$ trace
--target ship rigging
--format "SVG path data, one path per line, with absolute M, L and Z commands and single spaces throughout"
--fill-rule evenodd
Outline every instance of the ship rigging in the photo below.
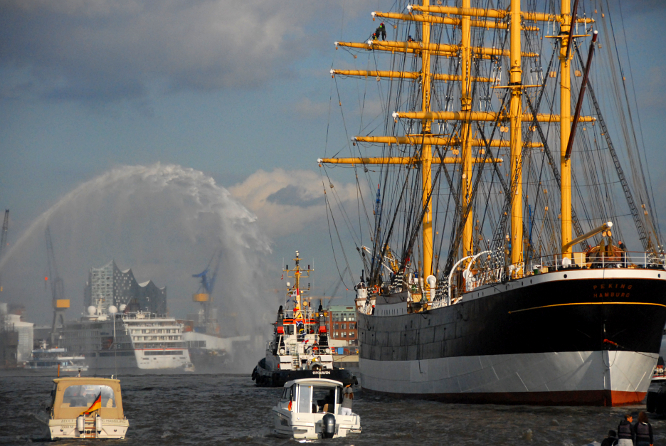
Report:
M 607 363 L 609 351 L 623 352 L 625 360 L 653 368 L 666 316 L 665 278 L 664 254 L 646 167 L 637 137 L 608 2 L 550 1 L 457 1 L 451 6 L 425 1 L 417 6 L 398 1 L 393 12 L 373 12 L 371 17 L 390 24 L 388 41 L 336 42 L 336 48 L 352 56 L 348 63 L 358 65 L 366 54 L 367 69 L 331 69 L 341 111 L 347 100 L 337 78 L 362 78 L 360 134 L 335 155 L 319 159 L 331 219 L 341 212 L 364 267 L 357 287 L 363 387 L 380 392 L 436 396 L 458 401 L 461 393 L 472 395 L 468 401 L 615 404 L 639 401 L 647 388 L 639 369 L 620 384 L 619 372 L 608 366 L 593 379 L 563 382 L 563 374 L 571 373 L 577 361 L 566 355 L 579 352 L 588 368 Z M 462 363 L 472 357 L 481 363 L 522 360 L 562 369 L 551 381 L 515 388 L 490 365 L 467 370 Z M 351 167 L 361 203 L 356 225 L 351 211 L 342 208 L 331 178 L 333 167 Z M 374 84 L 385 119 L 368 121 L 362 108 L 373 101 Z M 468 388 L 459 384 L 460 377 L 491 372 L 498 378 Z M 388 361 L 406 374 L 396 380 L 380 370 Z M 424 359 L 433 367 L 448 367 L 448 371 L 421 372 Z M 545 326 L 551 328 L 558 341 L 543 340 Z M 623 315 L 644 321 L 642 327 L 623 322 Z M 531 377 L 535 364 L 513 372 Z M 642 251 L 628 251 L 623 240 L 642 247 Z M 337 225 L 333 227 L 343 249 L 347 247 Z M 590 337 L 589 342 L 578 339 L 581 331 Z M 444 383 L 448 377 L 457 379 L 458 385 Z M 622 144 L 612 142 L 619 132 Z

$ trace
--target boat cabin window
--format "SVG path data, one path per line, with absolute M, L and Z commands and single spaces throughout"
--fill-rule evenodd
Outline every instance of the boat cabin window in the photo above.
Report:
M 327 388 L 307 386 L 299 386 L 298 401 L 298 407 L 297 411 L 300 413 L 321 413 L 326 412 L 335 413 L 335 406 L 340 400 L 339 390 L 335 388 Z
M 280 398 L 278 405 L 279 408 L 285 409 L 289 408 L 289 406 L 293 398 L 293 387 L 288 387 L 283 389 L 283 392 Z
M 336 388 L 330 388 L 329 389 L 323 388 L 315 388 L 314 391 L 313 401 L 316 402 L 317 408 L 317 412 L 323 412 L 334 413 L 334 409 L 336 401 Z
M 281 399 L 281 401 L 289 401 L 292 399 L 293 391 L 293 387 L 286 387 L 288 388 L 284 388 Z
M 293 335 L 294 333 L 294 326 L 292 325 L 284 325 L 284 328 L 285 334 L 289 335 Z
M 91 406 L 97 397 L 101 394 L 102 398 L 102 407 L 116 407 L 115 396 L 113 391 L 109 386 L 101 385 L 71 385 L 65 390 L 61 407 L 78 407 L 87 408 Z
M 312 386 L 299 386 L 298 403 L 298 409 L 297 409 L 299 413 L 312 413 L 312 396 L 313 390 Z

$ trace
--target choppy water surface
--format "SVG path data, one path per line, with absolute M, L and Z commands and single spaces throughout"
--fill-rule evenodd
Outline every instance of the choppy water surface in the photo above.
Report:
M 621 415 L 628 409 L 616 408 L 505 406 L 493 405 L 453 405 L 434 402 L 379 397 L 358 391 L 353 409 L 361 416 L 363 432 L 361 436 L 316 442 L 339 445 L 496 445 L 540 445 L 544 444 L 579 446 L 602 440 L 609 429 L 615 429 Z M 270 409 L 277 399 L 281 390 L 255 387 L 249 376 L 211 375 L 144 375 L 140 376 L 120 376 L 125 413 L 131 424 L 125 441 L 104 441 L 103 445 L 213 445 L 230 444 L 253 445 L 275 445 L 298 444 L 294 441 L 270 437 L 271 416 Z M 53 378 L 42 376 L 0 376 L 0 445 L 20 445 L 44 440 L 45 436 L 42 426 L 33 415 L 48 398 Z M 655 445 L 666 444 L 666 420 L 651 420 L 656 434 Z M 98 442 L 89 441 L 61 441 L 57 444 L 93 445 Z M 637 411 L 643 409 L 637 405 L 630 410 Z

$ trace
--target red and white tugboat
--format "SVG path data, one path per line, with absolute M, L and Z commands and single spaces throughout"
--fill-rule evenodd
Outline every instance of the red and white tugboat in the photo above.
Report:
M 306 378 L 325 378 L 347 383 L 356 384 L 357 380 L 349 370 L 334 367 L 332 352 L 329 346 L 324 312 L 320 302 L 316 312 L 302 296 L 310 289 L 301 287 L 301 277 L 308 277 L 313 268 L 301 269 L 298 250 L 296 251 L 295 268 L 284 270 L 288 277 L 294 277 L 293 287 L 287 282 L 288 290 L 285 305 L 279 307 L 272 340 L 268 342 L 265 358 L 261 359 L 251 374 L 258 386 L 282 387 L 287 381 Z

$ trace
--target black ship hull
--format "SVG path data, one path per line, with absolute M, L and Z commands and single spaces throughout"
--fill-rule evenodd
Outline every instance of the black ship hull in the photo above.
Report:
M 462 302 L 418 313 L 403 313 L 401 303 L 378 305 L 374 315 L 359 313 L 360 369 L 364 389 L 381 393 L 423 397 L 452 402 L 477 402 L 531 404 L 569 404 L 616 405 L 640 402 L 646 394 L 652 370 L 657 360 L 666 318 L 666 272 L 659 270 L 620 269 L 578 270 L 573 269 L 528 277 L 506 283 L 480 287 L 464 295 Z
M 267 369 L 265 359 L 262 359 L 255 368 L 252 373 L 252 378 L 258 387 L 282 387 L 286 382 L 298 379 L 313 378 L 324 378 L 339 381 L 345 385 L 350 384 L 355 385 L 359 383 L 356 378 L 350 370 L 337 368 L 330 369 L 310 370 L 271 370 Z

